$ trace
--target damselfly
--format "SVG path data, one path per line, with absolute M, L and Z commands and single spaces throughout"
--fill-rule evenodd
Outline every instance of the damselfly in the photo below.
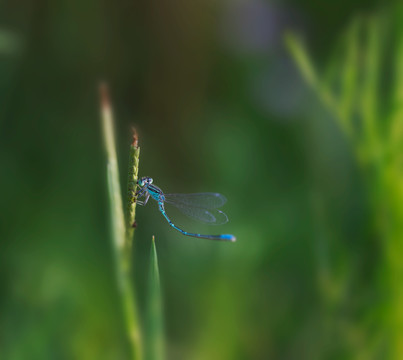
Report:
M 143 177 L 137 181 L 140 188 L 136 193 L 137 197 L 137 204 L 142 205 L 146 205 L 150 197 L 157 201 L 159 209 L 162 214 L 171 226 L 178 231 L 185 235 L 199 238 L 203 238 L 212 240 L 235 241 L 235 236 L 229 234 L 215 235 L 204 235 L 185 231 L 175 225 L 168 216 L 165 210 L 165 203 L 175 206 L 179 210 L 188 216 L 206 223 L 215 224 L 225 224 L 228 220 L 226 214 L 218 209 L 226 202 L 226 198 L 222 195 L 217 193 L 174 194 L 164 194 L 162 190 L 153 184 L 153 179 L 149 177 Z M 144 197 L 143 201 L 139 200 Z

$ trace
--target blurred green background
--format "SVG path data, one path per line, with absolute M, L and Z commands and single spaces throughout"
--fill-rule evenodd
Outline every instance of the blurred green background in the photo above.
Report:
M 116 119 L 118 152 L 122 184 L 125 188 L 131 125 L 135 123 L 141 138 L 140 176 L 149 175 L 166 193 L 217 191 L 229 198 L 224 209 L 231 221 L 224 226 L 210 228 L 181 218 L 177 220 L 186 230 L 207 233 L 232 233 L 238 237 L 234 245 L 184 237 L 168 226 L 154 203 L 138 209 L 135 242 L 135 280 L 141 312 L 145 307 L 151 236 L 156 235 L 165 318 L 167 359 L 403 359 L 403 351 L 403 237 L 403 146 L 403 12 L 399 1 L 270 1 L 258 0 L 84 1 L 0 1 L 0 184 L 2 190 L 0 240 L 0 359 L 129 359 L 129 352 L 114 274 L 107 193 L 105 155 L 100 122 L 98 85 L 101 80 L 108 82 Z M 286 47 L 285 33 L 292 34 Z

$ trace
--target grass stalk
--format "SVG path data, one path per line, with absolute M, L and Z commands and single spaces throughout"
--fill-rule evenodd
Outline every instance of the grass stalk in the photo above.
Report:
M 112 227 L 112 241 L 115 258 L 115 271 L 119 294 L 121 301 L 126 329 L 127 336 L 130 347 L 131 359 L 136 360 L 143 360 L 142 351 L 140 327 L 135 294 L 133 289 L 129 263 L 128 262 L 128 247 L 127 243 L 128 237 L 126 229 L 123 211 L 119 173 L 116 151 L 114 131 L 114 121 L 107 88 L 106 84 L 100 84 L 101 115 L 107 160 L 107 175 L 110 205 L 110 212 Z
M 130 266 L 130 260 L 132 257 L 131 253 L 133 237 L 134 237 L 134 232 L 136 225 L 135 219 L 136 209 L 136 195 L 139 165 L 140 148 L 138 144 L 138 136 L 135 128 L 132 128 L 132 142 L 130 146 L 129 161 L 128 173 L 127 194 L 127 205 L 126 228 L 126 251 L 128 266 Z

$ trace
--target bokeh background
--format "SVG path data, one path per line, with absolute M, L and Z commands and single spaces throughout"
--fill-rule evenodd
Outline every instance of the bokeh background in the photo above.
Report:
M 4 0 L 0 2 L 0 210 L 0 358 L 5 359 L 129 359 L 129 352 L 114 273 L 106 179 L 106 162 L 100 120 L 98 83 L 108 82 L 115 115 L 122 188 L 126 183 L 131 124 L 138 128 L 141 148 L 140 175 L 149 175 L 166 192 L 221 192 L 229 199 L 224 209 L 231 221 L 220 227 L 206 227 L 179 217 L 177 221 L 187 230 L 208 233 L 233 233 L 238 237 L 235 244 L 217 243 L 185 237 L 168 226 L 153 202 L 137 211 L 134 278 L 141 313 L 145 306 L 151 236 L 156 235 L 164 309 L 167 360 L 269 359 L 403 359 L 403 316 L 400 306 L 403 295 L 403 270 L 400 264 L 403 253 L 403 194 L 401 182 L 403 111 L 403 13 L 398 1 L 235 0 L 155 1 L 86 1 Z

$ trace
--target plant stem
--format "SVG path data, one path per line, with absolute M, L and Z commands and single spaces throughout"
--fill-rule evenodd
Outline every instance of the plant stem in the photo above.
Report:
M 107 157 L 107 175 L 111 214 L 113 247 L 115 256 L 116 279 L 121 302 L 123 309 L 127 335 L 130 347 L 132 360 L 142 360 L 141 334 L 137 309 L 136 300 L 132 286 L 130 270 L 127 259 L 127 232 L 125 228 L 120 184 L 115 142 L 114 137 L 114 124 L 112 112 L 109 99 L 108 90 L 106 84 L 100 84 L 100 90 L 102 123 Z
M 129 161 L 128 174 L 127 197 L 127 209 L 126 230 L 126 249 L 127 261 L 130 267 L 131 251 L 133 238 L 136 225 L 135 219 L 136 205 L 136 192 L 138 176 L 139 162 L 140 148 L 138 144 L 138 136 L 135 128 L 132 128 L 133 139 L 130 148 Z

